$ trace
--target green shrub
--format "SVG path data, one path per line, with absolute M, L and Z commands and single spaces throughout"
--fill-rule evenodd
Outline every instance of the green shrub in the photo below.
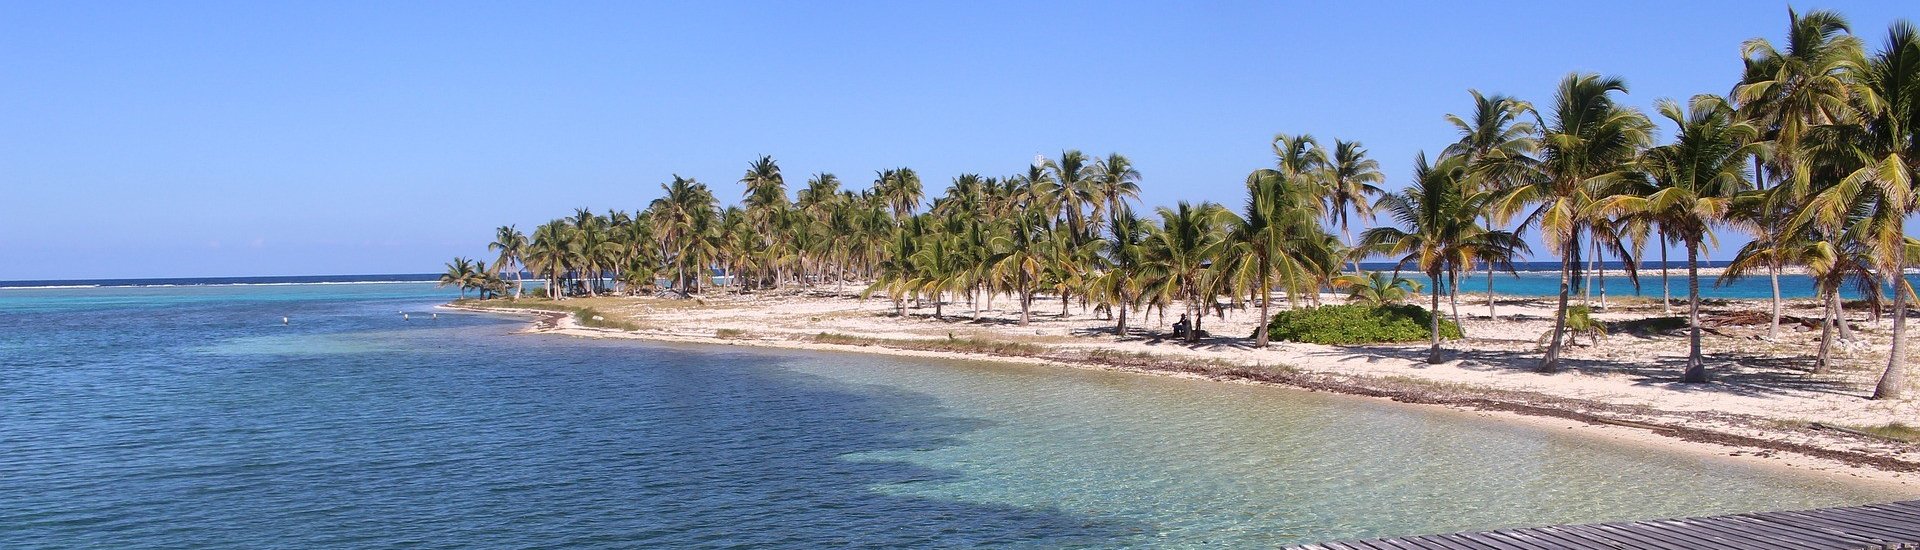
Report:
M 1431 314 L 1424 308 L 1406 303 L 1377 306 L 1355 305 L 1329 305 L 1306 309 L 1283 311 L 1275 315 L 1268 325 L 1269 337 L 1274 340 L 1340 345 L 1423 341 L 1430 337 Z M 1458 338 L 1462 335 L 1457 324 L 1443 318 L 1441 322 L 1441 337 L 1446 338 Z
M 1603 323 L 1604 331 L 1632 334 L 1653 334 L 1664 333 L 1687 328 L 1688 324 L 1687 318 L 1679 316 L 1664 316 Z

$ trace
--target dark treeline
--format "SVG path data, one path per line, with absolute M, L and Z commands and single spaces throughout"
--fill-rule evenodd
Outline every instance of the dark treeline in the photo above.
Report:
M 867 189 L 847 190 L 833 173 L 812 174 L 794 194 L 775 159 L 761 156 L 740 176 L 739 204 L 725 205 L 707 184 L 675 175 L 659 197 L 637 212 L 580 210 L 524 233 L 514 226 L 500 227 L 490 249 L 499 253 L 493 265 L 460 258 L 443 281 L 490 295 L 522 292 L 499 273 L 524 269 L 543 281 L 548 298 L 611 293 L 752 293 L 791 287 L 852 285 L 891 300 L 902 314 L 909 302 L 930 303 L 939 317 L 948 303 L 967 303 L 976 317 L 997 298 L 1017 301 L 1022 325 L 1045 300 L 1062 309 L 1091 308 L 1125 335 L 1129 316 L 1165 315 L 1175 304 L 1196 321 L 1225 307 L 1254 306 L 1266 320 L 1277 291 L 1291 307 L 1316 306 L 1322 289 L 1342 289 L 1360 298 L 1402 295 L 1411 285 L 1401 279 L 1357 272 L 1357 261 L 1380 255 L 1437 283 L 1427 297 L 1434 321 L 1431 360 L 1440 361 L 1439 314 L 1444 293 L 1458 318 L 1457 294 L 1468 271 L 1510 271 L 1513 259 L 1531 252 L 1520 237 L 1532 232 L 1561 263 L 1556 325 L 1539 366 L 1544 373 L 1558 370 L 1573 296 L 1592 264 L 1616 258 L 1632 277 L 1647 248 L 1685 250 L 1690 351 L 1684 381 L 1707 381 L 1700 350 L 1698 264 L 1719 231 L 1740 231 L 1752 239 L 1737 251 L 1723 278 L 1765 276 L 1774 280 L 1771 337 L 1780 327 L 1779 277 L 1787 266 L 1806 267 L 1826 307 L 1815 371 L 1826 371 L 1835 330 L 1845 331 L 1842 287 L 1860 291 L 1876 317 L 1891 300 L 1893 345 L 1875 397 L 1896 397 L 1904 388 L 1904 315 L 1912 292 L 1901 275 L 1920 245 L 1904 234 L 1920 160 L 1920 35 L 1905 21 L 1892 25 L 1878 45 L 1869 48 L 1837 12 L 1790 13 L 1785 42 L 1755 38 L 1741 45 L 1742 77 L 1724 92 L 1658 101 L 1653 116 L 1619 102 L 1630 89 L 1621 77 L 1570 73 L 1547 104 L 1473 91 L 1469 110 L 1445 117 L 1461 137 L 1418 159 L 1405 188 L 1387 192 L 1383 175 L 1360 142 L 1281 134 L 1273 140 L 1274 164 L 1250 172 L 1242 205 L 1188 202 L 1136 212 L 1142 175 L 1124 155 L 1091 156 L 1073 149 L 1005 175 L 959 174 L 929 202 L 919 173 L 905 167 L 877 171 Z

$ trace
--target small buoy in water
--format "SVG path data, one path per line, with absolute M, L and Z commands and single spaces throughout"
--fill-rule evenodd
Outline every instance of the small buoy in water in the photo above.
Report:
M 282 321 L 283 321 L 283 325 L 289 325 L 290 323 L 290 318 L 286 316 L 283 316 Z
M 402 312 L 403 318 L 403 320 L 410 320 L 409 314 Z
M 437 320 L 437 312 L 433 313 L 432 314 L 432 319 Z

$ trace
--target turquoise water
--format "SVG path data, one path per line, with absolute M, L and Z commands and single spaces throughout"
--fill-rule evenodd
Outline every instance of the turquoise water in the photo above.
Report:
M 516 335 L 522 320 L 431 311 L 451 295 L 422 284 L 0 289 L 0 548 L 522 547 L 1254 547 L 1334 538 L 1865 503 L 1893 495 L 1702 457 L 1620 446 L 1556 430 L 1492 422 L 1467 414 L 1290 390 L 1032 366 Z

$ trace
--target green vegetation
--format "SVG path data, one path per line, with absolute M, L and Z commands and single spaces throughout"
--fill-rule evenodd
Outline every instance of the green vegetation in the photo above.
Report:
M 1856 430 L 1877 436 L 1907 442 L 1920 442 L 1920 428 L 1899 423 L 1891 423 L 1886 425 L 1854 427 Z
M 1438 323 L 1440 337 L 1450 339 L 1461 337 L 1460 327 L 1449 320 L 1438 319 L 1426 309 L 1410 304 L 1391 304 L 1376 306 L 1354 305 L 1332 305 L 1278 312 L 1266 327 L 1272 339 L 1298 342 L 1341 345 L 1410 342 L 1430 338 L 1430 325 Z
M 903 316 L 909 302 L 930 305 L 937 318 L 962 301 L 977 315 L 997 298 L 1016 299 L 1025 325 L 1040 299 L 1100 311 L 1124 337 L 1129 317 L 1182 308 L 1196 329 L 1222 303 L 1267 311 L 1280 292 L 1290 304 L 1314 306 L 1350 263 L 1381 256 L 1429 276 L 1428 311 L 1438 311 L 1442 292 L 1457 318 L 1460 275 L 1471 270 L 1508 271 L 1529 232 L 1558 260 L 1561 284 L 1538 370 L 1555 372 L 1568 334 L 1597 337 L 1603 327 L 1581 314 L 1591 292 L 1587 270 L 1617 259 L 1634 275 L 1649 244 L 1684 246 L 1688 265 L 1690 349 L 1683 380 L 1708 380 L 1698 343 L 1698 258 L 1719 242 L 1713 232 L 1730 228 L 1751 234 L 1724 277 L 1764 273 L 1776 281 L 1785 266 L 1806 266 L 1827 304 L 1823 333 L 1844 329 L 1838 288 L 1861 287 L 1877 313 L 1881 287 L 1892 287 L 1892 311 L 1905 311 L 1910 290 L 1901 272 L 1920 245 L 1904 233 L 1920 166 L 1920 34 L 1902 21 L 1869 48 L 1837 12 L 1789 12 L 1785 43 L 1749 39 L 1726 66 L 1743 72 L 1727 94 L 1658 101 L 1657 118 L 1629 105 L 1627 81 L 1619 76 L 1569 73 L 1542 104 L 1474 90 L 1468 114 L 1444 117 L 1461 137 L 1435 146 L 1396 192 L 1359 142 L 1283 133 L 1271 139 L 1272 163 L 1246 167 L 1244 209 L 1181 201 L 1139 216 L 1133 210 L 1147 176 L 1122 154 L 1091 155 L 1073 149 L 992 175 L 957 173 L 943 191 L 928 193 L 920 174 L 907 166 L 878 170 L 865 190 L 849 190 L 833 173 L 812 174 L 794 194 L 772 157 L 754 159 L 739 179 L 739 204 L 724 205 L 707 184 L 677 174 L 661 185 L 662 195 L 637 212 L 580 210 L 537 227 L 528 239 L 511 225 L 494 231 L 495 268 L 462 259 L 450 265 L 446 283 L 502 295 L 499 269 L 525 267 L 554 299 L 617 293 L 759 292 L 778 288 L 850 284 L 870 295 L 883 294 Z M 1905 390 L 1905 314 L 1892 316 L 1892 350 L 1874 396 L 1896 398 Z M 1458 332 L 1427 315 L 1430 360 L 1440 360 L 1440 340 Z M 1372 222 L 1376 211 L 1391 222 L 1362 231 L 1358 242 L 1332 236 Z M 1317 340 L 1405 340 L 1402 334 L 1341 337 L 1315 329 Z M 1823 369 L 1832 337 L 1825 337 L 1815 369 Z M 1392 301 L 1364 294 L 1358 302 Z M 1780 320 L 1777 294 L 1772 334 Z
M 743 339 L 751 336 L 745 330 L 726 328 L 715 329 L 715 337 L 722 339 Z
M 1688 328 L 1690 324 L 1688 318 L 1677 316 L 1661 316 L 1606 323 L 1606 331 L 1611 332 L 1646 335 L 1657 334 Z

